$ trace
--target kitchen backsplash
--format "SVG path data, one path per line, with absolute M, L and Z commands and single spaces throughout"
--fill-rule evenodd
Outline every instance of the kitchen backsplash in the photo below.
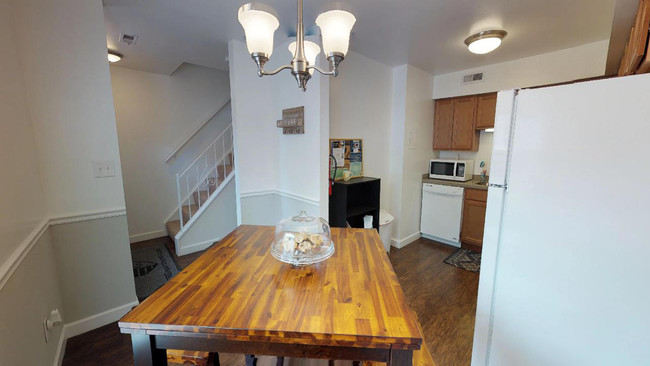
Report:
M 485 161 L 485 169 L 487 169 L 489 176 L 490 163 L 490 159 L 492 152 L 493 133 L 482 131 L 480 133 L 479 150 L 475 152 L 444 151 L 439 151 L 439 157 L 445 159 L 453 159 L 474 160 L 474 175 L 480 175 L 482 169 L 480 166 L 480 161 Z

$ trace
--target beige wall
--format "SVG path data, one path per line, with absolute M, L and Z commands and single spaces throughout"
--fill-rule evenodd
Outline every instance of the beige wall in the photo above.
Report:
M 49 230 L 52 236 L 55 258 L 58 270 L 65 313 L 65 322 L 70 323 L 137 301 L 134 282 L 125 216 L 116 217 L 52 226 Z
M 59 308 L 66 317 L 59 289 L 56 265 L 53 258 L 52 239 L 47 231 L 34 246 L 29 254 L 0 291 L 0 346 L 1 364 L 6 365 L 51 365 L 55 357 L 59 343 L 62 327 L 56 327 L 52 331 L 49 343 L 45 342 L 42 321 L 51 309 Z

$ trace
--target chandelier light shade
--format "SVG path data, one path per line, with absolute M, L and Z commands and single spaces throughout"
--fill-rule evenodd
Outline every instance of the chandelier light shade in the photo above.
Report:
M 273 51 L 274 33 L 279 26 L 279 20 L 272 14 L 259 8 L 256 4 L 251 3 L 240 7 L 238 14 L 238 20 L 244 29 L 249 53 L 254 54 L 258 54 L 265 55 L 268 59 Z
M 497 48 L 501 45 L 503 39 L 507 34 L 507 32 L 502 30 L 490 30 L 477 33 L 467 38 L 464 42 L 467 46 L 470 52 L 477 54 L 485 54 L 491 52 Z
M 303 7 L 303 0 L 297 0 L 297 12 L 296 41 L 289 44 L 289 50 L 293 57 L 289 65 L 285 65 L 273 71 L 264 71 L 264 66 L 270 58 L 273 48 L 273 35 L 279 24 L 277 18 L 269 11 L 264 10 L 262 4 L 245 4 L 238 10 L 238 18 L 245 32 L 248 51 L 258 67 L 258 76 L 274 75 L 285 69 L 289 69 L 302 90 L 306 92 L 306 84 L 315 70 L 324 75 L 337 76 L 339 64 L 348 52 L 350 32 L 356 21 L 355 17 L 350 13 L 342 10 L 334 10 L 323 13 L 317 17 L 316 22 L 321 30 L 323 41 L 323 46 L 329 65 L 329 70 L 325 71 L 316 66 L 316 58 L 321 49 L 317 44 L 304 40 Z
M 304 50 L 307 61 L 310 65 L 316 65 L 316 59 L 321 50 L 319 46 L 315 43 L 310 41 L 304 41 Z M 292 57 L 296 57 L 296 47 L 297 43 L 295 41 L 290 43 L 288 47 L 289 51 L 292 55 Z M 313 74 L 313 69 L 309 69 L 310 74 Z
M 323 42 L 323 48 L 326 55 L 337 54 L 341 54 L 344 56 L 347 54 L 349 46 L 349 40 L 351 31 L 357 19 L 349 12 L 341 10 L 332 10 L 321 14 L 316 19 L 316 23 L 321 30 Z

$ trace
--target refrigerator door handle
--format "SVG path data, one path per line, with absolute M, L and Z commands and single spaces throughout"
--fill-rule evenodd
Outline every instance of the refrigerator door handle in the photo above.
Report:
M 495 188 L 501 188 L 505 190 L 507 190 L 507 184 L 490 184 L 487 186 Z

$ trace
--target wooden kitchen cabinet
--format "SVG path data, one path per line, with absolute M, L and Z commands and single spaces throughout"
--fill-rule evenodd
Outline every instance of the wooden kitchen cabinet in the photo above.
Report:
M 463 208 L 463 214 L 461 232 L 461 246 L 465 248 L 480 252 L 482 247 L 486 212 L 487 190 L 465 189 L 465 194 Z
M 435 100 L 434 132 L 433 147 L 434 150 L 445 150 L 452 149 L 452 139 L 454 115 L 454 99 Z
M 476 95 L 475 96 L 461 97 L 436 100 L 435 105 L 434 125 L 433 150 L 458 150 L 477 151 L 479 133 L 475 129 L 475 124 L 477 101 Z
M 491 93 L 487 94 L 477 95 L 477 108 L 475 129 L 480 130 L 494 127 L 494 125 L 496 110 L 497 93 Z

